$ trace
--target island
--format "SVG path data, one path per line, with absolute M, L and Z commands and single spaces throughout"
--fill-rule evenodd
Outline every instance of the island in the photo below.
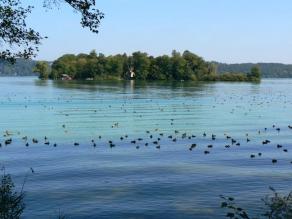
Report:
M 256 65 L 252 66 L 249 73 L 231 72 L 227 72 L 220 74 L 217 73 L 217 65 L 211 62 L 207 62 L 199 56 L 191 52 L 186 50 L 182 54 L 174 50 L 170 56 L 166 55 L 154 57 L 142 52 L 134 52 L 132 55 L 122 54 L 107 56 L 103 54 L 97 54 L 94 50 L 87 54 L 77 54 L 79 55 L 67 54 L 62 56 L 53 62 L 51 66 L 45 62 L 38 62 L 33 71 L 39 73 L 40 79 L 65 80 L 137 80 L 150 80 L 148 81 L 161 80 L 190 81 L 231 81 L 254 82 L 259 82 L 261 78 L 260 68 Z

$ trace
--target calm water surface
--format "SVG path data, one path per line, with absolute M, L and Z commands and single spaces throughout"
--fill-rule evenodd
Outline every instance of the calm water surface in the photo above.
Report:
M 260 210 L 255 207 L 264 195 L 269 194 L 268 187 L 272 186 L 285 193 L 292 190 L 292 131 L 288 127 L 292 122 L 292 80 L 263 80 L 261 84 L 237 83 L 148 83 L 126 82 L 81 83 L 75 82 L 45 82 L 29 78 L 0 78 L 0 130 L 1 134 L 0 163 L 13 177 L 18 189 L 28 174 L 25 186 L 26 196 L 26 208 L 23 218 L 56 218 L 59 210 L 70 218 L 206 218 L 223 218 L 225 212 L 220 209 L 220 194 L 235 196 L 240 204 L 256 213 Z M 230 140 L 226 139 L 226 134 L 240 142 L 240 146 L 232 145 Z M 14 141 L 5 147 L 4 140 L 11 137 Z M 275 146 L 281 143 L 288 153 Z M 190 144 L 198 144 L 194 150 L 189 150 Z M 270 144 L 262 145 L 262 140 L 271 140 Z M 153 143 L 159 138 L 160 149 Z M 167 137 L 171 135 L 177 139 L 176 143 Z M 32 138 L 38 139 L 38 144 L 32 144 Z M 46 136 L 51 145 L 44 145 Z M 273 165 L 271 159 L 277 159 L 278 163 Z M 25 135 L 30 146 L 25 146 Z M 115 147 L 110 147 L 108 141 L 112 141 Z M 211 139 L 212 134 L 216 134 L 216 140 Z M 251 141 L 246 143 L 246 133 Z M 257 155 L 254 159 L 249 158 L 251 154 Z M 76 141 L 80 146 L 73 146 Z M 214 148 L 207 148 L 211 143 Z M 97 147 L 93 147 L 93 139 Z M 136 139 L 135 145 L 130 143 Z M 30 172 L 31 166 L 35 173 Z M 263 153 L 260 158 L 257 153 Z M 206 149 L 210 154 L 205 155 Z M 278 126 L 282 131 L 277 131 Z

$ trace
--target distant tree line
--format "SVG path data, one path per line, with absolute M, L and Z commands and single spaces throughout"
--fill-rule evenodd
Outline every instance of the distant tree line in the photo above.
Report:
M 3 60 L 0 59 L 0 75 L 3 76 L 29 76 L 36 75 L 32 70 L 36 64 L 37 62 L 32 60 L 18 59 L 16 60 L 15 64 L 11 64 L 10 62 Z
M 64 55 L 53 62 L 50 71 L 48 72 L 49 68 L 45 62 L 38 63 L 33 71 L 40 73 L 40 78 L 45 79 L 49 78 L 55 80 L 63 78 L 65 76 L 77 80 L 81 80 L 88 79 L 92 80 L 107 79 L 131 79 L 133 78 L 137 80 L 173 80 L 196 81 L 259 81 L 261 77 L 260 71 L 257 66 L 252 66 L 250 72 L 246 73 L 233 73 L 217 74 L 216 65 L 205 61 L 200 57 L 188 51 L 184 51 L 182 54 L 174 50 L 170 56 L 165 55 L 156 57 L 150 56 L 146 53 L 142 52 L 134 52 L 132 55 L 122 54 L 111 56 L 106 56 L 102 54 L 97 54 L 94 50 L 88 54 L 81 54 L 77 55 L 69 54 Z
M 292 78 L 292 65 L 290 64 L 270 63 L 257 63 L 256 65 L 260 67 L 262 73 L 262 77 L 265 78 Z M 227 72 L 235 73 L 236 72 L 248 73 L 250 70 L 255 64 L 251 63 L 233 64 L 229 64 L 214 62 L 214 63 L 217 67 L 218 74 L 221 74 Z

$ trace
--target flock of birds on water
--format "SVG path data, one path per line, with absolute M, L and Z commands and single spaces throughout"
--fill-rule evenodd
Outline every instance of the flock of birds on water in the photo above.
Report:
M 224 136 L 205 132 L 198 134 L 191 134 L 187 131 L 182 131 L 178 129 L 170 132 L 161 132 L 158 127 L 152 131 L 146 130 L 144 134 L 137 138 L 131 138 L 130 135 L 126 134 L 114 139 L 105 139 L 100 135 L 93 139 L 90 139 L 87 143 L 79 142 L 72 142 L 72 145 L 76 147 L 86 145 L 90 145 L 94 148 L 98 148 L 102 145 L 106 145 L 110 148 L 118 147 L 121 143 L 133 146 L 138 150 L 142 147 L 153 147 L 159 150 L 168 145 L 167 141 L 174 144 L 183 140 L 188 140 L 184 142 L 186 150 L 193 152 L 203 148 L 203 154 L 206 156 L 213 153 L 212 149 L 220 146 L 227 150 L 231 148 L 242 147 L 246 145 L 251 144 L 258 146 L 272 145 L 275 149 L 284 153 L 289 153 L 289 146 L 279 143 L 273 142 L 273 139 L 264 139 L 259 142 L 253 138 L 250 134 L 246 133 L 244 137 L 239 138 L 233 137 L 225 132 Z M 252 112 L 253 108 L 257 109 L 266 105 L 273 105 L 273 101 L 277 101 L 283 103 L 283 108 L 286 108 L 288 103 L 292 103 L 286 100 L 286 96 L 280 93 L 276 95 L 271 96 L 267 93 L 269 100 L 265 97 L 249 96 L 249 100 L 245 105 L 240 102 L 245 102 L 243 96 L 236 96 L 236 93 L 231 96 L 222 98 L 219 96 L 214 97 L 214 102 L 209 105 L 212 110 L 216 110 L 217 105 L 222 105 L 227 104 L 229 100 L 235 104 L 228 113 L 233 114 L 238 110 L 244 111 L 244 117 Z M 97 99 L 100 104 L 103 104 L 103 108 L 88 110 L 94 114 L 101 114 L 111 110 L 114 115 L 119 109 L 120 113 L 132 113 L 133 116 L 141 118 L 147 115 L 139 111 L 144 107 L 134 107 L 130 105 L 136 100 L 131 98 L 123 97 L 122 103 L 118 106 L 107 105 L 107 108 L 104 108 L 106 101 L 105 99 Z M 15 135 L 9 131 L 5 131 L 2 140 L 0 140 L 0 148 L 14 144 L 14 140 L 18 145 L 21 141 L 27 147 L 34 145 L 45 145 L 55 147 L 62 146 L 46 136 L 41 138 L 30 138 L 27 136 L 22 136 L 20 142 L 12 137 Z M 151 94 L 147 94 L 145 101 L 154 112 L 161 113 L 186 113 L 190 114 L 194 105 L 191 98 L 177 105 L 173 108 L 167 109 L 167 102 L 163 105 L 151 98 Z M 72 109 L 68 111 L 58 111 L 52 106 L 48 106 L 49 102 L 38 100 L 35 104 L 42 107 L 47 110 L 52 110 L 67 118 L 78 111 L 82 113 L 82 109 Z M 275 124 L 270 127 L 255 131 L 259 137 L 262 133 L 266 133 L 272 130 L 278 133 L 285 129 L 291 130 L 292 135 L 292 126 L 289 125 L 284 128 L 277 127 Z M 80 101 L 79 97 L 75 99 L 74 96 L 61 96 L 55 99 L 55 102 L 69 104 L 76 100 Z M 262 152 L 258 152 L 247 155 L 249 159 L 255 159 L 266 155 Z M 32 101 L 31 97 L 24 97 L 26 102 L 23 106 L 28 110 Z M 16 95 L 13 95 L 5 101 L 0 101 L 1 104 L 11 103 Z M 119 122 L 114 122 L 111 126 L 112 130 L 119 127 Z M 206 145 L 201 144 L 201 139 L 207 139 L 211 141 Z M 174 118 L 177 119 L 179 117 L 173 117 L 170 122 L 170 127 L 174 127 Z M 271 157 L 271 163 L 274 164 L 278 163 L 278 159 Z M 172 98 L 163 93 L 166 97 L 161 98 L 167 101 Z M 62 127 L 65 133 L 67 133 L 67 127 L 64 123 Z M 195 105 L 198 107 L 203 107 L 203 105 Z M 216 142 L 220 139 L 220 144 Z M 290 162 L 292 165 L 292 156 Z M 224 143 L 221 142 L 223 138 Z M 191 95 L 190 91 L 187 92 Z
M 114 148 L 120 145 L 118 144 L 125 141 L 127 145 L 132 145 L 138 150 L 141 146 L 148 147 L 152 146 L 159 150 L 166 144 L 167 144 L 165 140 L 167 139 L 173 143 L 176 143 L 184 139 L 190 142 L 195 142 L 193 143 L 187 143 L 186 147 L 190 152 L 195 151 L 198 147 L 203 147 L 203 154 L 206 155 L 212 153 L 212 149 L 217 145 L 215 141 L 219 138 L 214 134 L 208 134 L 205 132 L 199 136 L 192 134 L 182 133 L 176 129 L 173 134 L 167 135 L 161 132 L 157 128 L 152 132 L 147 130 L 146 133 L 147 134 L 146 138 L 139 138 L 131 139 L 127 134 L 122 136 L 117 140 L 110 140 L 102 141 L 102 136 L 100 135 L 95 139 L 91 139 L 90 143 L 84 144 L 78 142 L 74 142 L 71 144 L 75 147 L 83 145 L 90 145 L 94 148 L 99 147 L 105 144 L 110 148 Z M 253 143 L 252 139 L 248 133 L 245 134 L 245 139 L 238 140 L 234 138 L 230 135 L 225 133 L 224 135 L 225 143 L 220 145 L 224 145 L 224 149 L 229 149 L 233 147 L 241 147 L 245 145 Z M 27 148 L 31 145 L 44 145 L 56 147 L 58 146 L 58 144 L 49 140 L 46 136 L 43 139 L 39 140 L 36 138 L 32 138 L 30 139 L 26 136 L 22 137 L 22 141 Z M 13 134 L 6 130 L 3 136 L 5 139 L 0 144 L 0 148 L 3 146 L 8 146 L 13 144 L 13 138 L 11 137 Z M 274 149 L 280 150 L 284 153 L 288 153 L 288 147 L 286 147 L 282 144 L 274 144 Z M 204 146 L 196 143 L 196 139 L 201 139 L 199 138 L 208 140 L 212 142 Z M 264 139 L 259 143 L 255 143 L 257 146 L 262 145 L 271 145 L 274 143 L 268 139 Z M 249 155 L 249 159 L 254 159 L 257 157 L 261 157 L 265 155 L 261 152 L 253 153 Z M 272 125 L 271 130 L 280 133 L 282 128 L 275 126 L 277 125 Z M 257 133 L 259 136 L 263 132 L 265 133 L 270 130 L 267 127 L 262 130 L 258 130 Z M 271 159 L 272 164 L 276 164 L 278 160 L 274 158 Z M 292 135 L 292 126 L 288 125 L 286 129 L 291 130 Z M 292 164 L 292 160 L 291 158 L 290 164 Z M 115 123 L 112 128 L 116 125 Z M 170 120 L 173 122 L 173 119 Z M 62 126 L 65 128 L 65 125 Z

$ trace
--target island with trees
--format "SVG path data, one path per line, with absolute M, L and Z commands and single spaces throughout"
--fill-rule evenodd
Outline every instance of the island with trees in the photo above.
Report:
M 256 65 L 252 66 L 250 72 L 246 73 L 230 73 L 226 72 L 222 74 L 217 74 L 217 66 L 213 63 L 207 62 L 202 58 L 195 54 L 189 51 L 184 51 L 182 54 L 174 50 L 170 56 L 166 55 L 154 57 L 142 52 L 134 52 L 132 55 L 122 54 L 107 56 L 103 54 L 97 54 L 94 50 L 88 54 L 77 54 L 79 55 L 68 54 L 64 55 L 53 62 L 51 66 L 45 62 L 40 62 L 35 65 L 34 72 L 38 72 L 41 79 L 49 79 L 58 80 L 63 79 L 86 80 L 126 80 L 130 79 L 141 80 L 147 80 L 151 81 L 158 80 L 194 81 L 231 81 L 254 82 L 259 82 L 261 78 L 260 68 Z

